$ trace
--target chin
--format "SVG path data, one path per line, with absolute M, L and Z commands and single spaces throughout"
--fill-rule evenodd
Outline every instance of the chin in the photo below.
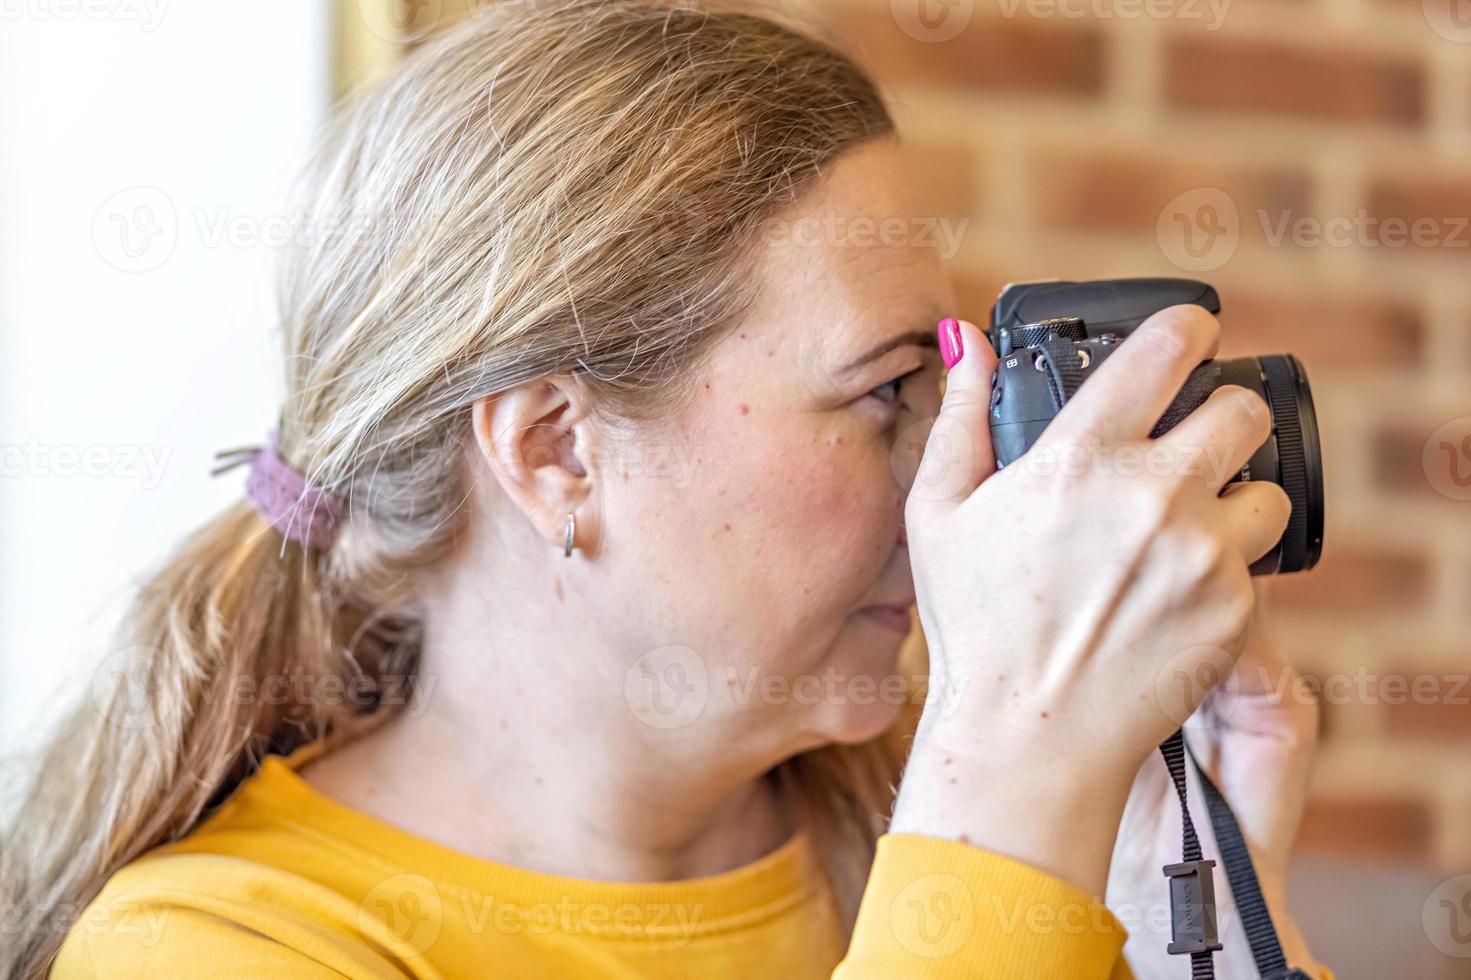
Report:
M 903 704 L 880 693 L 871 704 L 849 704 L 839 705 L 833 717 L 827 719 L 823 729 L 833 743 L 847 745 L 859 744 L 875 739 L 894 724 L 901 714 Z
M 872 740 L 894 724 L 913 695 L 913 678 L 900 676 L 899 661 L 906 637 L 896 632 L 849 619 L 821 663 L 805 673 L 813 686 L 805 691 L 804 711 L 807 722 L 803 727 L 813 736 L 827 743 L 856 744 Z
M 844 684 L 836 685 L 837 693 L 822 709 L 821 729 L 834 743 L 855 744 L 872 740 L 895 723 L 909 699 L 913 698 L 912 679 L 899 676 L 898 665 L 902 643 L 896 640 L 878 644 L 869 643 L 855 649 L 833 667 L 835 675 L 846 679 Z

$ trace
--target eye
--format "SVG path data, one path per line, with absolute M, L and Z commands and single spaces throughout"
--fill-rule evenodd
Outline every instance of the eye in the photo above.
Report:
M 912 370 L 872 389 L 867 393 L 869 397 L 873 397 L 886 404 L 897 404 L 900 389 L 904 381 L 921 372 L 923 367 Z

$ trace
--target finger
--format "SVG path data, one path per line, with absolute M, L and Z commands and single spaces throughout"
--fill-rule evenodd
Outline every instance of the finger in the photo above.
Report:
M 1317 697 L 1300 672 L 1277 655 L 1270 663 L 1263 663 L 1254 655 L 1251 660 L 1239 659 L 1229 679 L 1214 690 L 1203 706 L 1222 734 L 1245 734 L 1258 739 L 1257 759 L 1263 763 L 1269 758 L 1278 759 L 1274 769 L 1287 770 L 1305 765 L 1318 738 L 1320 711 Z M 1269 646 L 1268 642 L 1256 641 L 1258 645 Z
M 1215 356 L 1220 328 L 1215 316 L 1191 303 L 1166 308 L 1149 317 L 1127 337 L 1066 404 L 1041 438 L 1070 446 L 1097 439 L 1109 445 L 1146 438 L 1191 372 L 1203 361 Z
M 1268 613 L 1265 587 L 1271 578 L 1255 577 L 1252 582 L 1255 599 L 1251 618 L 1241 652 L 1236 659 L 1232 678 L 1229 682 L 1216 689 L 1216 696 L 1237 696 L 1254 697 L 1279 691 L 1278 682 L 1282 672 L 1288 666 L 1272 638 L 1268 625 Z M 1228 716 L 1223 715 L 1222 721 L 1228 720 Z
M 1219 498 L 1225 512 L 1225 519 L 1245 561 L 1250 563 L 1270 551 L 1281 539 L 1290 514 L 1291 504 L 1286 492 L 1277 484 L 1265 481 L 1251 481 L 1230 486 Z
M 1214 390 L 1207 399 L 1176 426 L 1156 441 L 1169 447 L 1202 476 L 1211 490 L 1219 490 L 1236 475 L 1271 433 L 1272 418 L 1266 402 L 1256 393 L 1237 385 L 1224 385 Z
M 967 321 L 947 318 L 937 325 L 941 353 L 948 366 L 941 408 L 929 433 L 910 499 L 925 502 L 958 502 L 968 497 L 995 468 L 989 422 L 989 403 L 996 358 L 990 342 L 979 328 Z
M 1273 700 L 1280 703 L 1296 700 L 1295 691 L 1289 690 L 1289 682 L 1295 676 L 1263 622 L 1266 614 L 1258 591 L 1258 597 L 1241 655 L 1237 659 L 1234 682 L 1230 687 L 1233 694 L 1249 697 L 1278 693 L 1283 695 Z
M 1298 742 L 1307 743 L 1315 739 L 1318 720 L 1317 702 L 1309 689 L 1304 686 L 1302 676 L 1283 655 L 1273 636 L 1268 589 L 1270 578 L 1258 577 L 1253 581 L 1256 603 L 1242 653 L 1237 659 L 1232 682 L 1226 686 L 1231 697 L 1250 702 L 1239 712 L 1225 712 L 1227 719 L 1239 721 L 1236 727 L 1251 727 L 1255 730 L 1289 735 Z M 1245 714 L 1238 720 L 1234 714 Z

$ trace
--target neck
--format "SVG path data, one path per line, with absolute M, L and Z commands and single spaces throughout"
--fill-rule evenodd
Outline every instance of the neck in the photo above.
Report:
M 432 613 L 421 671 L 422 697 L 391 723 L 309 766 L 302 776 L 330 796 L 418 835 L 477 856 L 546 873 L 620 882 L 675 880 L 718 873 L 755 861 L 787 840 L 796 826 L 770 769 L 781 753 L 751 756 L 750 732 L 741 738 L 713 722 L 667 732 L 640 723 L 622 698 L 625 655 L 567 637 L 568 606 L 532 625 L 477 613 L 460 618 L 450 606 Z M 593 638 L 600 632 L 589 623 L 580 635 Z M 562 629 L 546 629 L 554 619 Z

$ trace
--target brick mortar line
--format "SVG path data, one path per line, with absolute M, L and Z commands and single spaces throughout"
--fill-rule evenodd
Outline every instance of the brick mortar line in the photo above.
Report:
M 1345 293 L 1396 299 L 1411 298 L 1433 288 L 1452 293 L 1457 304 L 1471 305 L 1471 279 L 1456 273 L 1458 256 L 1397 257 L 1376 267 L 1420 284 L 1401 292 L 1365 288 L 1363 269 L 1354 264 L 1319 260 L 1312 253 L 1329 249 L 1280 249 L 1243 243 L 1226 266 L 1233 277 L 1254 277 L 1257 281 L 1281 283 L 1280 291 L 1292 292 L 1292 284 L 1311 284 L 1315 290 L 1342 286 Z M 1171 266 L 1152 239 L 1128 232 L 1055 229 L 1030 220 L 1025 227 L 1001 227 L 980 222 L 968 232 L 963 254 L 988 259 L 1016 254 L 1016 244 L 1023 236 L 1038 254 L 1067 257 L 1084 255 L 1095 261 L 1100 253 L 1106 252 L 1122 268 L 1159 268 L 1159 274 L 1188 274 Z M 1220 270 L 1192 274 L 1207 278 Z M 1470 248 L 1461 262 L 1471 260 Z
M 1429 164 L 1431 176 L 1451 180 L 1462 177 L 1465 163 L 1459 152 L 1438 153 L 1432 132 L 1422 127 L 1402 127 L 1254 113 L 1171 109 L 1161 104 L 1152 128 L 1140 138 L 1158 135 L 1191 147 L 1193 152 L 1171 154 L 1166 160 L 1186 163 L 1207 161 L 1245 168 L 1290 169 L 1299 166 L 1303 155 L 1318 152 L 1329 139 L 1364 157 L 1366 172 L 1376 176 L 1424 176 Z M 1126 149 L 1132 144 L 1120 144 L 1115 131 L 1098 111 L 1104 99 L 1067 95 L 1022 93 L 911 83 L 888 84 L 888 90 L 903 94 L 911 113 L 948 119 L 960 127 L 975 127 L 979 119 L 989 126 L 1022 132 L 1039 149 L 1055 145 L 1095 152 Z
M 960 35 L 1001 25 L 1021 23 L 1066 31 L 1104 31 L 1115 25 L 1136 25 L 1148 21 L 1162 25 L 1176 37 L 1199 36 L 1224 39 L 1228 43 L 1280 42 L 1300 50 L 1387 56 L 1420 55 L 1437 44 L 1454 44 L 1436 35 L 1418 9 L 1401 9 L 1377 3 L 1366 4 L 1356 19 L 1337 17 L 1337 6 L 1297 5 L 1243 6 L 1242 0 L 1231 0 L 1221 29 L 1206 31 L 1201 18 L 1159 17 L 1068 17 L 1059 12 L 1049 16 L 1023 15 L 1029 0 L 1016 0 L 1018 16 L 1006 16 L 997 0 L 976 3 L 971 19 Z M 1193 6 L 1208 18 L 1210 10 L 1200 1 Z M 888 3 L 873 3 L 874 10 L 888 11 Z M 1092 0 L 1075 0 L 1073 4 L 1091 8 Z M 1058 9 L 1064 4 L 1050 0 L 1048 5 Z

